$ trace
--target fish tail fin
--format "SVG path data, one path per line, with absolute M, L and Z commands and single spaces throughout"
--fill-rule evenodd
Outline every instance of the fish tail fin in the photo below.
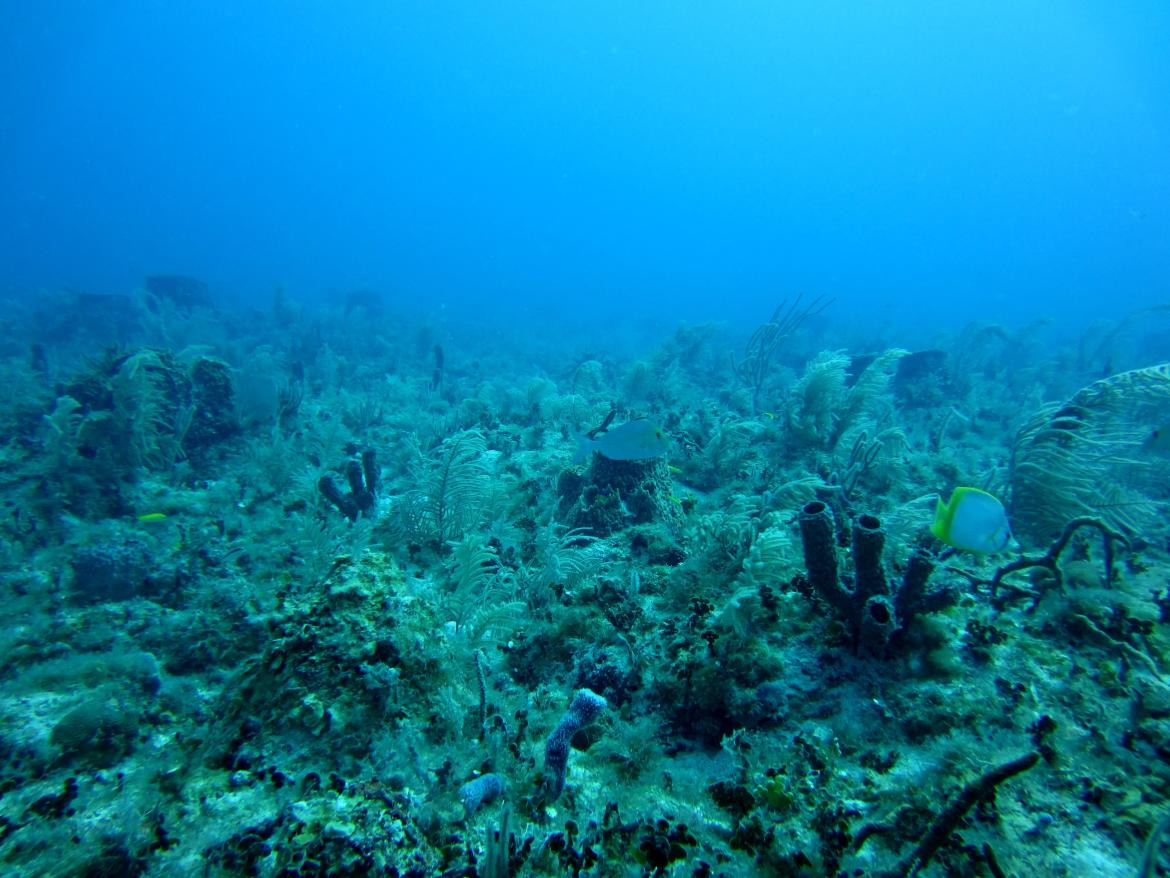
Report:
M 936 509 L 934 519 L 930 526 L 931 533 L 938 539 L 945 541 L 947 532 L 948 506 L 944 504 L 940 496 L 936 501 Z
M 577 436 L 577 450 L 571 462 L 577 464 L 585 461 L 592 450 L 593 440 L 589 439 L 587 434 L 582 433 Z

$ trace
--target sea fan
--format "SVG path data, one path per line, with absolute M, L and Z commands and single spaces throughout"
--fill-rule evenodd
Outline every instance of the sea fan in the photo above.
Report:
M 1142 450 L 1142 440 L 1170 415 L 1170 363 L 1119 374 L 1088 385 L 1062 404 L 1044 406 L 1031 416 L 1018 432 L 1012 450 L 1011 485 L 1011 513 L 1017 536 L 1039 544 L 1050 542 L 1070 518 L 1086 515 L 1100 517 L 1112 526 L 1135 535 L 1153 524 L 1159 506 L 1156 486 L 1165 483 L 1167 462 Z
M 173 452 L 170 447 L 176 440 L 167 416 L 168 405 L 164 384 L 164 365 L 156 351 L 143 349 L 124 360 L 109 381 L 115 412 L 120 421 L 128 460 L 131 465 L 160 469 L 168 459 L 173 459 Z
M 836 427 L 839 412 L 847 399 L 846 379 L 850 358 L 845 351 L 823 351 L 807 364 L 803 375 L 790 392 L 787 413 L 787 425 L 791 434 L 805 444 L 826 447 L 838 434 Z

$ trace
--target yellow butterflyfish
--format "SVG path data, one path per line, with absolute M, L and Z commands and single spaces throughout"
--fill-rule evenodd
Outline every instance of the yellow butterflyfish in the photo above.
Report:
M 948 503 L 944 505 L 940 497 L 937 503 L 935 519 L 931 525 L 931 532 L 940 540 L 957 549 L 985 555 L 1002 551 L 1013 540 L 1005 508 L 997 498 L 987 492 L 971 487 L 956 487 L 952 493 Z

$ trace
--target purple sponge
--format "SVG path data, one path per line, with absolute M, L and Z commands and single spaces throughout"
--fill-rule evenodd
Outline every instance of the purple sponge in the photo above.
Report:
M 459 789 L 459 796 L 465 810 L 465 817 L 469 822 L 482 805 L 488 804 L 505 793 L 505 782 L 500 776 L 493 773 L 487 773 L 464 784 Z
M 584 688 L 577 691 L 567 712 L 550 735 L 546 743 L 545 758 L 545 777 L 547 801 L 552 802 L 556 800 L 563 790 L 566 777 L 568 756 L 573 736 L 596 719 L 607 706 L 606 698 Z

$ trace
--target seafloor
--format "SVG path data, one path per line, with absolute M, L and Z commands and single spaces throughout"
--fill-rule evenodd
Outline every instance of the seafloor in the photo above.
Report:
M 314 309 L 279 295 L 261 312 L 227 310 L 190 278 L 152 278 L 132 297 L 56 293 L 6 305 L 3 343 L 2 690 L 0 694 L 0 873 L 6 876 L 950 875 L 954 876 L 1155 876 L 1170 779 L 1170 598 L 1165 514 L 1170 456 L 1151 433 L 1170 418 L 1165 315 L 1143 312 L 1061 342 L 1041 327 L 955 326 L 909 351 L 889 329 L 865 337 L 838 328 L 831 303 L 791 300 L 749 337 L 714 324 L 671 327 L 640 348 L 620 334 L 594 346 L 565 327 L 500 329 L 403 316 L 369 292 Z M 937 498 L 960 484 L 984 488 L 1006 502 L 1018 542 L 998 557 L 951 552 L 929 532 Z M 578 452 L 578 438 L 610 422 L 650 418 L 670 437 L 667 456 L 623 461 Z

